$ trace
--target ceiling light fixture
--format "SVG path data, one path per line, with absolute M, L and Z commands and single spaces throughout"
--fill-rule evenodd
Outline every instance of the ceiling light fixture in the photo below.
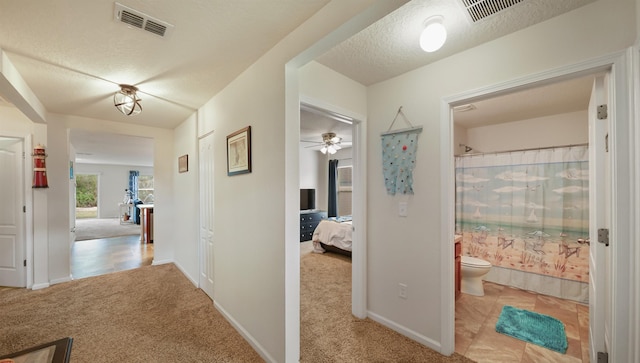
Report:
M 337 151 L 341 149 L 340 143 L 343 138 L 337 137 L 335 133 L 323 133 L 322 136 L 324 144 L 320 150 L 323 154 L 329 153 L 331 155 L 336 153 Z
M 122 113 L 127 116 L 139 114 L 142 110 L 142 107 L 140 103 L 141 99 L 137 97 L 137 93 L 138 89 L 134 86 L 123 84 L 120 85 L 121 90 L 114 94 L 114 106 Z
M 437 15 L 428 18 L 425 22 L 425 28 L 422 32 L 420 38 L 420 45 L 422 49 L 426 52 L 434 52 L 441 48 L 444 44 L 446 40 L 447 36 L 447 31 L 443 24 L 444 17 Z

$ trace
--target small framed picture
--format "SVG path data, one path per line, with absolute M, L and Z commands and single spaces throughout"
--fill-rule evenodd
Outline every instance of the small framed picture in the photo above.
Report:
M 251 127 L 248 126 L 227 136 L 227 156 L 228 176 L 242 174 L 251 172 Z
M 178 169 L 179 173 L 183 173 L 188 171 L 188 155 L 183 155 L 178 158 Z

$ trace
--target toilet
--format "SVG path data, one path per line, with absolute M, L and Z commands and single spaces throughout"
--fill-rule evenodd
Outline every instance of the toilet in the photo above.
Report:
M 467 294 L 478 296 L 484 296 L 483 278 L 490 270 L 492 265 L 487 261 L 477 258 L 463 255 L 461 258 L 461 292 Z

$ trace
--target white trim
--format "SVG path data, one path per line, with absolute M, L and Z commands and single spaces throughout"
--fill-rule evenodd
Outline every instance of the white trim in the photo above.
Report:
M 634 175 L 632 185 L 636 185 L 632 196 L 633 202 L 632 215 L 629 219 L 637 221 L 640 219 L 640 168 L 638 164 L 640 161 L 640 128 L 638 125 L 640 114 L 640 102 L 637 97 L 640 97 L 640 43 L 637 43 L 630 56 L 634 86 L 631 94 L 629 98 L 636 101 L 632 106 L 634 111 L 629 116 L 632 121 L 632 129 L 629 134 L 632 138 L 631 146 L 633 150 L 629 153 L 634 156 L 631 162 L 632 170 L 629 171 Z M 640 268 L 635 268 L 634 273 L 630 275 L 631 281 L 630 285 L 634 290 L 631 295 L 631 299 L 628 306 L 633 310 L 629 317 L 631 322 L 638 322 L 640 318 Z M 640 327 L 636 324 L 632 324 L 629 336 L 629 348 L 634 350 L 629 352 L 629 360 L 636 362 L 640 361 L 640 342 Z M 632 266 L 636 266 L 640 259 L 640 249 L 637 244 L 633 246 L 633 252 L 630 256 L 632 260 Z M 632 240 L 637 242 L 640 237 L 640 223 L 634 223 L 635 229 Z
M 223 316 L 234 328 L 256 351 L 266 362 L 277 362 L 268 352 L 263 346 L 259 344 L 257 340 L 232 317 L 220 304 L 214 301 L 214 306 Z
M 199 282 L 198 279 L 194 279 L 193 277 L 189 275 L 186 269 L 182 267 L 179 263 L 175 262 L 173 263 L 182 273 L 195 287 L 200 287 L 198 286 Z
M 46 288 L 50 287 L 50 284 L 48 283 L 40 283 L 38 284 L 33 284 L 31 287 L 32 290 L 37 290 Z
M 174 263 L 175 265 L 175 261 L 172 259 L 159 260 L 153 259 L 151 265 L 155 266 L 156 265 L 161 265 Z
M 356 317 L 362 319 L 367 318 L 367 266 L 366 233 L 367 229 L 366 220 L 366 125 L 364 116 L 344 109 L 326 102 L 306 96 L 300 94 L 300 104 L 310 106 L 319 111 L 324 109 L 329 113 L 342 115 L 352 118 L 352 155 L 353 167 L 352 181 L 353 191 L 352 212 L 354 224 L 353 237 L 352 268 L 352 314 Z
M 635 165 L 633 150 L 632 134 L 634 125 L 632 107 L 629 97 L 633 96 L 631 75 L 632 69 L 630 61 L 632 49 L 630 47 L 627 52 L 622 54 L 613 62 L 612 67 L 611 93 L 610 98 L 616 103 L 610 107 L 610 136 L 609 134 L 611 169 L 611 228 L 610 235 L 612 242 L 611 247 L 611 304 L 611 344 L 609 355 L 611 362 L 631 362 L 631 332 L 637 322 L 632 322 L 628 319 L 633 316 L 633 309 L 629 303 L 634 293 L 634 288 L 631 273 L 631 266 L 635 266 L 637 261 L 631 261 L 635 244 L 627 242 L 637 241 L 634 230 L 638 220 L 634 220 L 634 209 L 632 203 L 633 190 L 632 171 Z
M 72 275 L 69 275 L 69 276 L 61 278 L 51 280 L 50 283 L 50 285 L 54 285 L 67 282 L 74 280 L 73 279 Z
M 453 167 L 452 119 L 449 109 L 454 106 L 472 102 L 476 100 L 499 95 L 611 69 L 612 73 L 612 91 L 615 102 L 609 109 L 613 121 L 611 138 L 612 148 L 612 188 L 617 192 L 613 195 L 612 216 L 612 238 L 613 274 L 611 283 L 614 290 L 612 294 L 612 345 L 610 349 L 610 361 L 621 362 L 632 361 L 631 357 L 639 353 L 630 351 L 637 348 L 637 334 L 632 331 L 638 327 L 631 326 L 629 318 L 634 317 L 633 310 L 637 304 L 629 304 L 631 296 L 637 296 L 636 286 L 638 277 L 630 275 L 635 245 L 626 241 L 637 241 L 638 235 L 634 211 L 630 201 L 633 194 L 632 186 L 638 189 L 637 170 L 635 183 L 632 179 L 634 167 L 640 160 L 637 149 L 633 154 L 633 142 L 630 142 L 634 129 L 629 101 L 632 94 L 628 84 L 632 70 L 626 59 L 633 58 L 630 50 L 614 53 L 571 65 L 557 68 L 455 95 L 443 98 L 441 109 L 441 125 L 446 125 L 441 133 L 441 169 L 443 192 L 441 212 L 444 217 L 441 231 L 444 245 L 442 256 L 444 261 L 441 273 L 444 279 L 452 278 L 453 260 L 448 254 L 452 244 L 444 241 L 453 241 L 455 228 L 451 215 L 454 201 L 451 189 L 455 182 L 452 171 Z M 441 325 L 442 353 L 446 355 L 455 344 L 455 310 L 450 307 L 455 305 L 455 298 L 450 292 L 449 284 L 443 284 L 441 289 L 442 299 L 441 312 L 443 316 Z M 639 206 L 635 195 L 635 210 Z M 636 280 L 626 283 L 635 277 Z
M 352 314 L 359 319 L 367 318 L 367 226 L 366 179 L 367 172 L 366 167 L 367 164 L 366 159 L 367 152 L 366 137 L 366 122 L 355 121 L 353 124 L 352 134 L 354 147 L 352 149 L 353 166 L 352 183 L 355 187 L 352 193 L 352 213 L 355 224 L 353 234 L 354 252 L 352 255 Z
M 418 333 L 404 326 L 400 325 L 393 321 L 385 318 L 373 312 L 369 311 L 368 314 L 370 318 L 378 323 L 391 329 L 419 343 L 439 352 L 442 352 L 442 346 L 440 341 L 440 343 L 431 339 L 428 337 Z M 451 355 L 453 352 L 449 354 L 446 355 Z
M 441 161 L 441 211 L 442 221 L 440 234 L 447 243 L 442 242 L 441 255 L 441 261 L 446 261 L 442 265 L 442 281 L 454 281 L 455 277 L 454 267 L 454 240 L 455 222 L 454 218 L 455 212 L 455 189 L 453 131 L 453 121 L 450 103 L 443 100 L 441 104 L 441 130 L 440 139 L 442 140 L 440 149 Z M 453 354 L 455 347 L 455 287 L 453 283 L 442 283 L 440 292 L 441 308 L 441 332 L 440 353 L 447 355 Z

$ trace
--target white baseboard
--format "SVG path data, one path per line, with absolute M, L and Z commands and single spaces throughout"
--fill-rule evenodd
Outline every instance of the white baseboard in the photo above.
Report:
M 48 283 L 39 283 L 37 284 L 33 284 L 31 288 L 33 290 L 37 290 L 46 288 L 50 287 L 50 284 Z
M 194 286 L 199 288 L 199 281 L 191 276 L 186 271 L 179 263 L 175 262 L 174 263 L 174 264 L 182 273 Z
M 160 265 L 173 263 L 175 262 L 171 259 L 162 260 L 158 260 L 154 259 L 151 264 L 152 265 Z
M 271 362 L 275 363 L 276 361 L 241 325 L 230 315 L 228 313 L 221 305 L 214 301 L 214 306 L 223 316 L 243 337 L 258 353 L 266 362 Z
M 72 275 L 70 275 L 68 276 L 63 278 L 55 279 L 50 281 L 50 285 L 53 285 L 61 283 L 68 282 L 73 280 Z
M 398 324 L 372 312 L 368 310 L 368 317 L 377 322 L 405 336 L 442 354 L 442 347 L 440 343 L 403 326 Z

